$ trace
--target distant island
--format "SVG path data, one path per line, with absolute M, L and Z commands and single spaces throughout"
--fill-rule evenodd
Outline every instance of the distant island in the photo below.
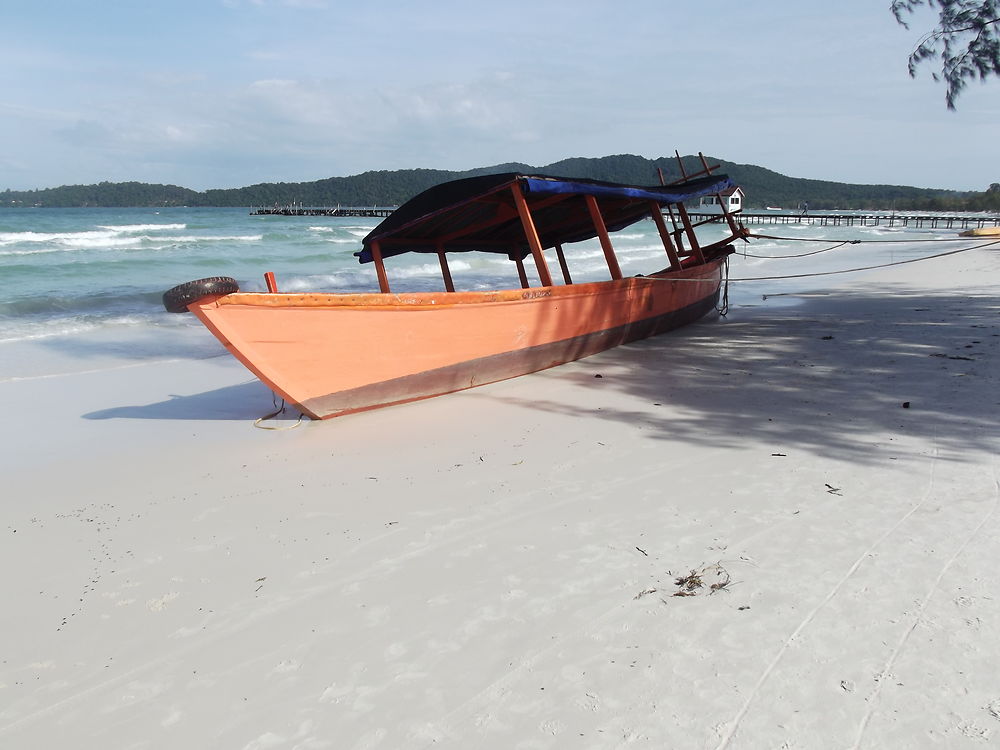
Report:
M 518 171 L 637 184 L 657 184 L 657 170 L 661 168 L 668 182 L 681 178 L 675 158 L 649 159 L 633 155 L 616 155 L 597 158 L 571 158 L 538 167 L 519 163 L 509 163 L 463 171 L 421 169 L 370 171 L 357 175 L 297 183 L 263 183 L 235 189 L 212 189 L 200 192 L 178 186 L 132 182 L 78 185 L 26 191 L 0 191 L 0 207 L 38 206 L 43 207 L 243 207 L 299 204 L 305 206 L 396 206 L 425 189 L 442 182 L 473 176 Z M 779 206 L 793 210 L 807 202 L 810 209 L 966 211 L 1000 211 L 1000 184 L 995 183 L 980 193 L 931 189 L 892 185 L 864 185 L 788 177 L 764 168 L 707 157 L 746 191 L 746 209 Z M 688 156 L 682 158 L 688 173 L 701 169 L 699 158 Z

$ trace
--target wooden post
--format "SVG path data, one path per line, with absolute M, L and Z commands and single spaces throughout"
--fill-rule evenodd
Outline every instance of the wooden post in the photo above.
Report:
M 674 229 L 671 233 L 676 244 L 676 248 L 679 255 L 686 254 L 682 234 L 682 229 L 678 227 L 678 221 L 674 214 L 673 208 L 671 204 L 667 204 L 667 209 L 671 219 L 671 223 Z
M 714 194 L 718 200 L 724 216 L 730 228 L 733 235 L 739 235 L 739 230 L 732 215 L 729 210 L 725 200 L 720 192 Z M 699 157 L 707 175 L 711 175 L 712 169 L 709 165 L 702 152 L 699 152 Z
M 662 214 L 662 210 L 659 204 L 655 201 L 650 201 L 650 205 L 651 215 L 656 225 L 667 255 L 670 261 L 670 266 L 672 270 L 680 270 L 680 261 L 672 242 Z
M 584 196 L 590 216 L 598 235 L 613 280 L 618 280 L 622 278 L 622 274 L 602 216 L 595 196 L 589 194 Z
M 562 245 L 558 243 L 555 247 L 559 263 L 566 286 L 567 285 L 572 285 L 572 281 L 568 267 L 565 258 Z
M 452 278 L 447 260 L 446 253 L 441 245 L 438 245 L 437 249 L 437 253 L 446 291 L 451 292 L 455 291 Z
M 685 182 L 688 178 L 688 177 L 683 164 L 679 151 L 675 149 L 675 154 L 682 177 Z
M 515 182 L 511 187 L 515 205 L 518 211 L 521 221 L 538 273 L 541 284 L 546 287 L 552 286 L 552 281 L 538 234 L 519 183 Z
M 515 259 L 516 265 L 520 282 L 523 289 L 529 288 L 529 285 L 522 258 L 518 255 Z
M 684 229 L 692 248 L 694 254 L 700 263 L 704 263 L 705 260 L 700 248 L 695 232 L 683 203 L 678 203 L 677 206 L 679 215 L 681 219 Z
M 383 293 L 390 293 L 390 289 L 387 277 L 379 243 L 376 240 L 371 242 L 371 250 L 376 269 L 380 291 Z

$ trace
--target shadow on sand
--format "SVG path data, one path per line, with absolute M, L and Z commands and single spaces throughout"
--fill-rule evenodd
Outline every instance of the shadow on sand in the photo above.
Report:
M 92 420 L 115 419 L 219 420 L 251 421 L 271 411 L 272 395 L 269 389 L 258 380 L 247 382 L 187 396 L 172 395 L 165 401 L 144 405 L 114 407 L 84 414 L 83 418 Z M 292 417 L 297 419 L 298 413 L 292 408 Z
M 894 293 L 881 289 L 832 295 L 793 306 L 744 307 L 733 310 L 725 320 L 705 320 L 669 334 L 627 345 L 579 362 L 573 374 L 576 383 L 593 391 L 592 405 L 582 410 L 576 402 L 520 401 L 524 407 L 642 425 L 649 436 L 705 446 L 733 446 L 749 441 L 863 463 L 885 460 L 885 452 L 872 450 L 874 441 L 917 435 L 931 437 L 943 455 L 958 461 L 965 452 L 995 449 L 1000 421 L 1000 302 L 993 297 Z M 615 389 L 649 403 L 648 407 L 629 411 L 608 404 L 607 389 Z

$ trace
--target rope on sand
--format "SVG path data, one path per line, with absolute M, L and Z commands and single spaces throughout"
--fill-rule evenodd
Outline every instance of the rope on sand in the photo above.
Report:
M 815 272 L 798 274 L 730 279 L 731 282 L 751 281 L 774 280 L 826 276 L 885 268 L 944 257 L 990 246 L 1000 244 L 1000 240 L 993 240 L 981 244 L 923 257 L 867 266 L 857 267 L 833 271 Z
M 892 262 L 832 271 L 815 272 L 796 274 L 735 278 L 727 278 L 727 282 L 735 282 L 776 280 L 828 276 L 885 268 L 935 259 L 1000 244 L 1000 238 L 972 246 L 927 256 Z M 715 280 L 707 278 L 695 278 L 691 279 L 679 278 L 664 278 L 653 276 L 643 277 L 654 281 L 707 283 Z M 800 256 L 770 256 L 779 259 L 785 257 L 791 258 Z M 852 241 L 851 244 L 857 244 L 864 241 Z M 835 249 L 832 247 L 825 250 Z
M 910 244 L 924 242 L 957 242 L 970 241 L 969 237 L 937 237 L 933 238 L 893 239 L 848 240 L 843 242 L 852 244 L 889 243 L 901 243 Z M 785 241 L 812 242 L 825 242 L 830 241 L 829 238 L 786 237 L 760 234 L 748 232 L 747 237 Z
M 755 255 L 744 251 L 738 253 L 741 257 L 745 257 L 757 259 L 786 259 L 806 257 L 830 251 L 841 247 L 846 244 L 860 244 L 862 240 L 846 240 L 836 243 L 829 247 L 809 252 L 798 254 L 774 256 L 776 255 Z M 779 239 L 777 238 L 767 238 L 770 239 Z M 758 235 L 750 235 L 756 237 Z
M 275 406 L 275 411 L 260 417 L 254 420 L 253 426 L 260 429 L 271 430 L 289 430 L 298 427 L 302 424 L 303 416 L 300 412 L 298 419 L 292 425 L 278 426 L 263 425 L 262 422 L 272 419 L 285 412 L 286 408 L 284 400 L 282 398 L 280 408 L 277 403 L 277 397 L 273 396 L 272 404 Z

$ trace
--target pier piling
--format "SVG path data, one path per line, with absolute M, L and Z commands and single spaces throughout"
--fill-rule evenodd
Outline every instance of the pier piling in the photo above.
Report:
M 347 217 L 366 217 L 383 218 L 389 216 L 396 208 L 394 207 L 305 207 L 296 205 L 276 206 L 270 207 L 250 207 L 250 215 L 310 216 Z

